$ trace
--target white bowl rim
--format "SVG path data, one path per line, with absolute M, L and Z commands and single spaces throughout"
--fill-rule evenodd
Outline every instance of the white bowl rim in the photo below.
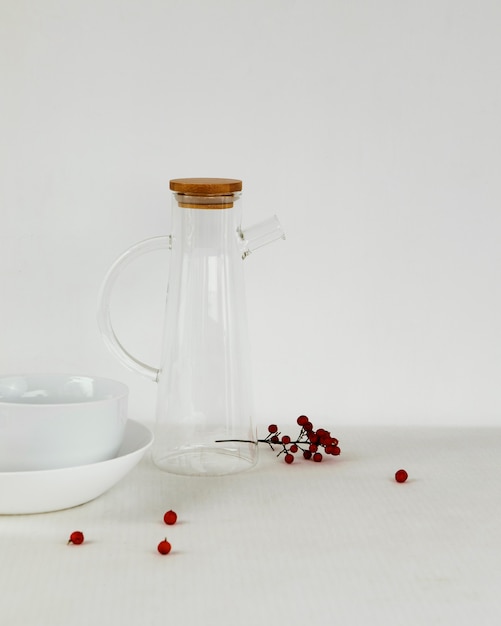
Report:
M 35 407 L 39 406 L 50 407 L 59 407 L 81 405 L 86 405 L 112 402 L 128 396 L 129 392 L 128 386 L 121 382 L 107 377 L 93 375 L 89 374 L 69 373 L 47 372 L 32 372 L 20 374 L 0 374 L 0 382 L 4 379 L 9 379 L 22 378 L 26 379 L 38 377 L 40 378 L 55 379 L 83 378 L 111 385 L 110 396 L 106 398 L 92 399 L 81 399 L 75 402 L 70 401 L 64 402 L 49 402 L 45 403 L 31 402 L 16 402 L 0 398 L 0 406 L 13 407 Z

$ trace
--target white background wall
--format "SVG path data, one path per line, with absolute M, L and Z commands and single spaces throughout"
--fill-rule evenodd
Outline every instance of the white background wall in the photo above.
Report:
M 152 420 L 156 385 L 127 371 L 106 351 L 96 326 L 96 302 L 101 281 L 110 264 L 124 249 L 140 239 L 170 232 L 170 177 L 223 176 L 243 178 L 245 223 L 251 224 L 277 212 L 289 238 L 254 254 L 245 263 L 258 421 L 287 421 L 306 411 L 313 421 L 335 423 L 499 424 L 501 416 L 500 268 L 501 204 L 501 2 L 484 0 L 0 0 L 0 373 L 61 370 L 117 377 L 131 387 L 131 418 Z M 115 323 L 129 349 L 145 360 L 158 361 L 166 260 L 160 253 L 142 261 L 121 280 L 113 306 Z

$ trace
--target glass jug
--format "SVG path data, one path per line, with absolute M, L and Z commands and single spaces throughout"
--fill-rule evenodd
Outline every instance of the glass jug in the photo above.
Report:
M 127 367 L 157 382 L 158 388 L 153 459 L 157 466 L 172 473 L 191 475 L 221 475 L 237 472 L 253 466 L 257 460 L 257 435 L 253 421 L 253 402 L 242 261 L 256 248 L 285 236 L 276 216 L 245 231 L 241 229 L 241 181 L 232 179 L 192 178 L 170 180 L 170 188 L 173 192 L 171 234 L 167 237 L 156 237 L 136 244 L 117 259 L 108 272 L 101 289 L 98 322 L 107 346 Z M 116 278 L 129 263 L 141 254 L 167 247 L 171 252 L 160 367 L 156 368 L 139 361 L 122 346 L 112 327 L 110 311 L 110 297 Z

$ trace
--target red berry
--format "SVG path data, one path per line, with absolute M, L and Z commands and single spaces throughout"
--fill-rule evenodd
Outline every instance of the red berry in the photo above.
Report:
M 304 430 L 308 432 L 311 432 L 313 429 L 313 425 L 312 423 L 308 421 L 303 426 Z
M 296 453 L 298 450 L 298 446 L 296 444 L 292 444 L 289 449 L 290 452 L 292 453 Z
M 290 443 L 291 439 L 290 436 L 286 435 L 282 436 L 282 443 L 286 445 Z
M 77 545 L 81 545 L 84 541 L 84 536 L 82 532 L 80 531 L 75 531 L 73 532 L 72 532 L 68 541 L 68 545 L 70 543 Z
M 317 445 L 312 443 L 312 444 L 309 445 L 309 448 L 310 452 L 314 453 L 317 452 L 318 448 L 318 446 Z
M 317 452 L 313 455 L 313 460 L 316 462 L 321 462 L 323 457 L 321 453 Z
M 167 540 L 166 538 L 160 542 L 157 547 L 158 552 L 163 555 L 164 555 L 168 554 L 171 550 L 171 545 Z
M 402 483 L 406 481 L 408 477 L 408 475 L 407 471 L 403 469 L 399 469 L 395 474 L 395 479 L 397 482 Z
M 275 435 L 271 437 L 270 440 L 271 443 L 279 443 L 279 437 Z
M 288 453 L 285 456 L 285 462 L 289 464 L 291 464 L 294 460 L 294 456 L 292 454 Z
M 340 449 L 337 445 L 330 444 L 325 446 L 325 452 L 328 454 L 336 456 L 340 454 L 341 450 Z
M 268 427 L 269 434 L 270 433 L 275 433 L 279 430 L 278 429 L 277 425 L 273 424 L 270 424 Z
M 172 525 L 176 523 L 177 519 L 177 514 L 172 510 L 170 510 L 165 513 L 163 519 L 166 525 Z
M 297 418 L 297 424 L 301 426 L 304 426 L 309 420 L 307 416 L 303 415 L 302 415 Z
M 308 450 L 304 450 L 303 453 L 303 457 L 308 460 L 309 458 L 310 460 L 312 456 L 312 452 Z

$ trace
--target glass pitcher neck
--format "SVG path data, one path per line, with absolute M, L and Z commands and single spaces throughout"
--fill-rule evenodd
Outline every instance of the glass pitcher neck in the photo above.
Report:
M 231 205 L 220 209 L 194 207 L 188 202 L 178 202 L 177 198 L 173 197 L 171 233 L 173 240 L 173 252 L 180 251 L 188 252 L 196 250 L 210 252 L 211 255 L 225 253 L 234 250 L 240 240 L 239 236 L 241 217 L 240 203 L 238 196 L 227 200 L 224 204 Z
M 170 188 L 173 193 L 172 212 L 173 222 L 172 227 L 173 235 L 190 247 L 225 247 L 226 243 L 235 238 L 236 234 L 240 229 L 241 212 L 240 207 L 240 201 L 242 182 L 236 179 L 216 178 L 184 178 L 170 180 Z

